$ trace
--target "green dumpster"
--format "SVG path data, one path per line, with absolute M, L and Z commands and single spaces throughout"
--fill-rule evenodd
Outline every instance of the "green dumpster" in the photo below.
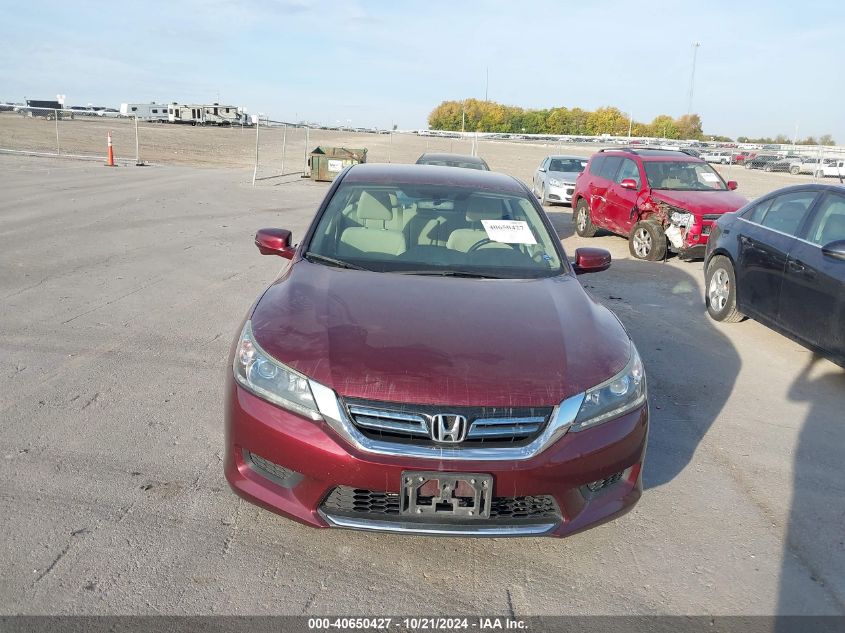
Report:
M 310 179 L 317 181 L 332 181 L 342 170 L 351 165 L 366 162 L 367 149 L 352 149 L 340 147 L 317 147 L 310 154 L 308 162 Z

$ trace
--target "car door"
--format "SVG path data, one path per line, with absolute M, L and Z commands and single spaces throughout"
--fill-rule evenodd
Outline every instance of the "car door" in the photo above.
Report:
M 822 247 L 837 240 L 845 240 L 845 195 L 829 192 L 820 201 L 813 211 L 805 230 L 795 242 L 788 255 L 780 296 L 778 321 L 782 327 L 809 344 L 831 351 L 841 357 L 845 357 L 845 261 L 822 253 Z
M 768 198 L 750 209 L 743 216 L 738 237 L 736 279 L 739 310 L 775 322 L 778 314 L 780 292 L 788 255 L 796 240 L 796 235 L 808 211 L 816 197 L 816 191 L 798 191 Z
M 629 158 L 623 158 L 620 166 L 613 181 L 608 188 L 606 195 L 606 201 L 605 214 L 607 218 L 609 228 L 617 233 L 628 234 L 635 223 L 636 214 L 635 210 L 643 180 L 639 167 L 635 161 Z M 621 182 L 626 179 L 633 179 L 637 184 L 636 189 L 626 189 L 621 186 Z
M 593 172 L 591 168 L 591 176 L 588 194 L 590 198 L 591 218 L 594 225 L 612 229 L 607 216 L 607 194 L 623 159 L 617 156 L 597 157 L 593 162 L 599 159 L 600 163 Z

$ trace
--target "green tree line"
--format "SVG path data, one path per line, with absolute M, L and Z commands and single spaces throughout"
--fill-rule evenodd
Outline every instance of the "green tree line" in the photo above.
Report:
M 629 116 L 617 108 L 608 106 L 589 111 L 578 108 L 561 107 L 537 110 L 504 105 L 490 101 L 468 99 L 464 101 L 444 101 L 431 112 L 428 119 L 430 129 L 509 133 L 586 135 L 606 134 L 623 136 L 628 134 L 629 125 L 634 136 L 657 136 L 675 139 L 697 139 L 702 137 L 701 118 L 696 114 L 686 115 L 676 118 L 662 114 L 649 123 L 628 120 Z
M 467 99 L 463 101 L 444 101 L 432 110 L 428 118 L 429 128 L 433 130 L 470 131 L 501 133 L 511 133 L 597 136 L 603 134 L 618 136 L 627 136 L 630 129 L 632 135 L 638 137 L 660 137 L 670 139 L 687 139 L 731 141 L 728 137 L 703 134 L 701 117 L 697 114 L 682 115 L 676 118 L 661 114 L 648 123 L 630 120 L 628 115 L 615 107 L 609 106 L 590 111 L 579 108 L 558 107 L 547 109 L 528 109 L 475 99 Z M 738 142 L 780 143 L 785 144 L 792 142 L 782 135 L 773 138 L 753 139 L 738 137 Z M 836 144 L 830 135 L 824 135 L 817 140 L 812 137 L 799 141 L 799 144 L 811 144 L 831 145 Z

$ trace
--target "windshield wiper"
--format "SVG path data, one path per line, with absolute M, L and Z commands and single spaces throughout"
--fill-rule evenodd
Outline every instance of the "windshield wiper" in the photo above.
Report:
M 435 270 L 399 270 L 397 271 L 390 271 L 398 274 L 409 275 L 432 276 L 454 277 L 471 278 L 496 279 L 501 279 L 501 277 L 487 273 L 481 273 L 469 271 L 451 270 L 445 270 L 441 271 Z
M 357 270 L 371 270 L 352 263 L 326 256 L 310 251 L 305 253 L 304 258 L 312 262 L 320 262 L 341 268 Z

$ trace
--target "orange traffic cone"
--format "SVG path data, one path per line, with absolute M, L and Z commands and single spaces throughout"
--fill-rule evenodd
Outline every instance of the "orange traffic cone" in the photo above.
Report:
M 115 165 L 114 156 L 112 144 L 112 139 L 111 132 L 108 132 L 107 141 L 107 161 L 104 165 L 114 167 Z

